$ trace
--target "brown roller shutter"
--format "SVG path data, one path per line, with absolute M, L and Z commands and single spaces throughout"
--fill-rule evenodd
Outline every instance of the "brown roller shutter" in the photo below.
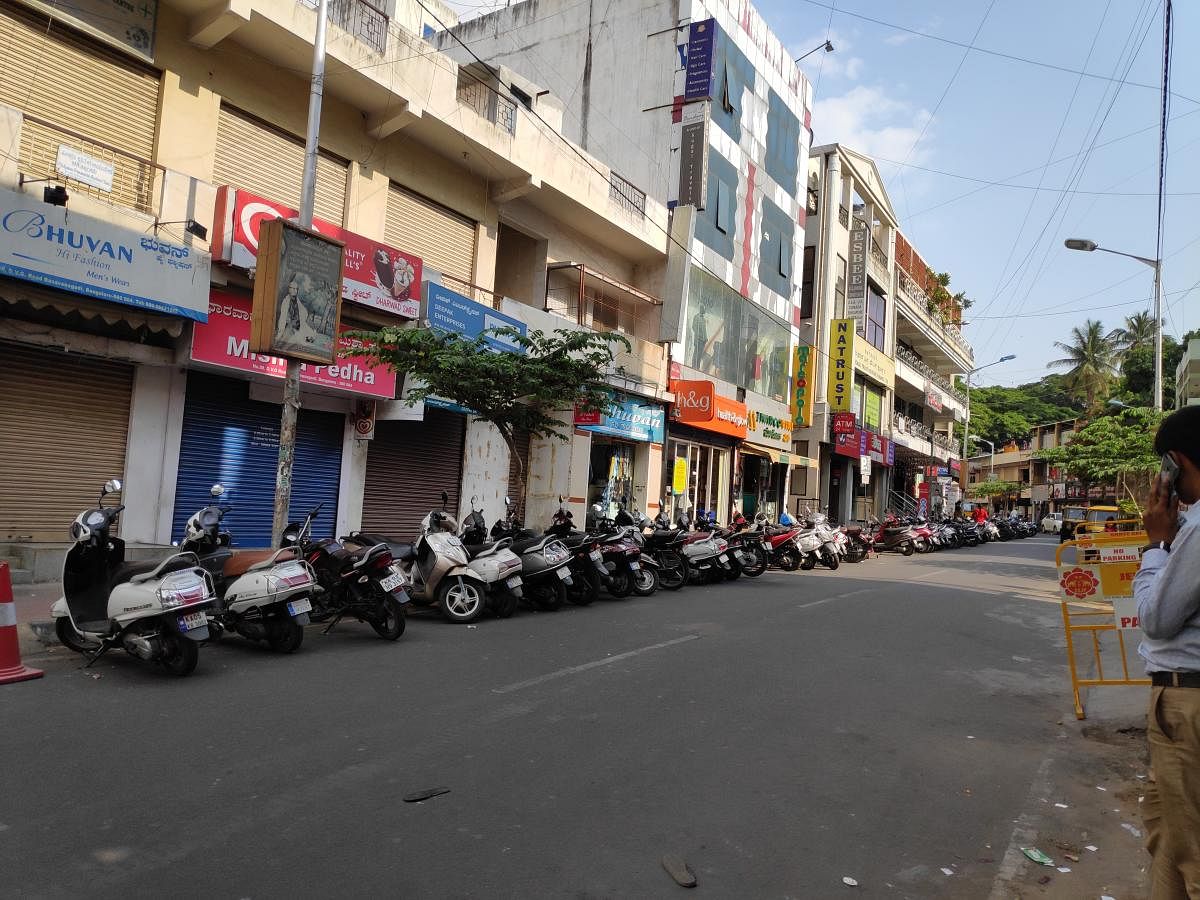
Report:
M 531 442 L 528 432 L 522 432 L 518 431 L 514 436 L 517 452 L 524 463 L 524 481 L 527 486 L 529 468 L 530 446 Z M 518 507 L 523 509 L 523 497 L 516 496 L 518 474 L 517 465 L 514 457 L 510 454 L 508 477 L 508 495 Z
M 424 264 L 452 278 L 469 284 L 473 283 L 476 245 L 476 227 L 473 221 L 392 182 L 389 188 L 385 240 L 391 245 L 420 257 Z
M 457 516 L 461 481 L 466 419 L 463 415 L 427 406 L 424 422 L 383 421 L 377 423 L 376 434 L 369 446 L 362 515 L 362 529 L 407 540 L 416 537 L 421 519 L 431 510 L 441 506 L 440 494 L 443 489 L 449 494 L 448 511 Z
M 160 82 L 158 71 L 120 55 L 105 45 L 82 36 L 35 13 L 0 4 L 0 102 L 48 124 L 28 118 L 23 122 L 20 149 L 20 170 L 29 177 L 54 177 L 58 147 L 64 144 L 114 165 L 113 191 L 109 193 L 70 181 L 69 189 L 142 210 L 149 210 L 153 201 L 154 169 L 150 164 L 154 151 Z M 62 129 L 92 139 L 80 139 Z
M 223 104 L 219 112 L 214 182 L 243 188 L 264 198 L 298 208 L 303 180 L 304 152 L 303 142 L 249 115 Z M 323 152 L 318 157 L 315 202 L 315 216 L 340 226 L 344 223 L 344 208 L 347 183 L 347 164 Z
M 133 380 L 132 367 L 71 354 L 33 349 L 14 344 L 0 344 L 0 440 L 0 540 L 66 541 L 70 524 L 81 511 L 96 502 L 101 485 L 110 478 L 123 478 Z

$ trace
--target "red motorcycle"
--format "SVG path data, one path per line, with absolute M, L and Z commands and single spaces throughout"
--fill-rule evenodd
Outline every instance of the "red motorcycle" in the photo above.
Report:
M 764 544 L 769 550 L 770 564 L 786 571 L 796 571 L 804 559 L 794 539 L 801 530 L 799 524 L 784 524 L 774 525 L 769 523 L 764 515 L 756 516 L 756 522 L 762 527 Z
M 889 516 L 885 522 L 881 523 L 874 520 L 870 523 L 875 530 L 872 540 L 874 547 L 877 551 L 892 550 L 899 552 L 905 556 L 910 556 L 916 548 L 917 537 L 909 525 Z

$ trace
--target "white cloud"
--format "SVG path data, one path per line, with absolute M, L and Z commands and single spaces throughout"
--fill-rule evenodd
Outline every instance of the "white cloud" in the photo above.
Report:
M 810 55 L 799 64 L 810 81 L 815 84 L 819 73 L 822 80 L 843 78 L 854 82 L 860 77 L 865 61 L 851 53 L 855 42 L 850 36 L 834 30 L 830 30 L 827 37 L 825 32 L 811 34 L 791 44 L 794 59 L 820 46 L 827 39 L 834 45 L 835 50 L 831 52 L 819 51 Z
M 812 123 L 818 144 L 838 142 L 866 155 L 900 161 L 905 159 L 930 115 L 928 111 L 887 95 L 882 88 L 857 84 L 844 94 L 816 100 L 813 112 Z M 908 161 L 915 163 L 927 158 L 933 135 L 928 129 Z

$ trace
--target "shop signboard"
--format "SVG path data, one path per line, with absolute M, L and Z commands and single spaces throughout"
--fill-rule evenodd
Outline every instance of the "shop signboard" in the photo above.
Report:
M 868 455 L 864 455 L 859 458 L 860 474 L 860 480 L 862 485 L 866 485 L 870 483 L 872 468 L 872 458 Z
M 678 191 L 676 200 L 680 206 L 692 206 L 701 211 L 706 205 L 708 174 L 709 130 L 709 101 L 687 105 L 682 112 Z
M 345 244 L 341 298 L 385 312 L 411 319 L 419 317 L 422 279 L 422 261 L 418 257 L 349 231 L 315 217 L 312 230 Z M 218 190 L 212 247 L 217 260 L 242 269 L 256 269 L 261 224 L 275 219 L 298 220 L 298 211 L 231 186 L 221 186 Z
M 439 284 L 429 282 L 427 286 L 427 303 L 426 318 L 431 328 L 459 334 L 471 339 L 483 336 L 486 347 L 496 352 L 508 351 L 522 354 L 523 348 L 510 336 L 484 333 L 503 326 L 510 326 L 522 335 L 527 334 L 527 327 L 523 322 L 470 299 Z
M 210 261 L 209 254 L 143 232 L 124 228 L 99 219 L 40 202 L 31 195 L 0 189 L 0 275 L 153 312 L 180 316 L 203 322 L 207 316 Z
M 860 447 L 862 446 L 861 433 L 857 428 L 853 431 L 848 433 L 840 433 L 834 434 L 834 453 L 845 456 L 856 458 L 860 456 Z
M 863 405 L 863 416 L 864 424 L 869 428 L 877 431 L 881 428 L 883 399 L 882 393 L 867 386 L 864 392 Z
M 792 375 L 791 408 L 793 425 L 797 429 L 811 426 L 813 419 L 815 357 L 815 349 L 809 345 L 801 343 L 794 348 Z
M 72 0 L 68 5 L 52 0 L 23 0 L 26 4 L 55 20 L 65 21 L 81 29 L 90 35 L 150 62 L 154 62 L 154 51 L 158 0 Z
M 868 449 L 869 458 L 882 465 L 891 466 L 892 462 L 889 458 L 894 461 L 894 452 L 891 448 L 891 441 L 876 433 L 867 433 Z
M 250 352 L 251 300 L 247 297 L 213 290 L 207 312 L 207 322 L 194 327 L 191 357 L 193 361 L 280 379 L 286 376 L 287 361 L 279 357 Z M 349 326 L 342 326 L 338 346 L 339 357 L 331 364 L 301 363 L 301 383 L 341 390 L 382 399 L 394 399 L 397 383 L 396 374 L 385 366 L 373 363 L 353 353 L 364 346 L 361 341 L 347 337 Z
M 832 429 L 834 434 L 852 434 L 856 432 L 857 426 L 857 418 L 853 412 L 843 412 L 834 414 L 832 422 Z
M 669 389 L 677 396 L 672 412 L 673 420 L 699 428 L 744 439 L 747 435 L 748 421 L 748 410 L 744 403 L 716 394 L 713 382 L 703 381 L 669 381 Z M 707 413 L 704 403 L 709 402 Z M 684 397 L 682 406 L 679 400 Z
M 754 405 L 748 404 L 747 427 L 747 440 L 771 448 L 790 451 L 792 444 L 792 420 L 772 403 L 769 408 L 763 401 L 752 401 Z
M 885 463 L 889 468 L 895 465 L 895 442 L 889 438 L 886 442 L 885 459 Z
M 575 424 L 583 430 L 639 442 L 663 443 L 665 426 L 665 411 L 663 406 L 620 394 L 615 394 L 611 405 L 601 413 L 599 424 Z
M 855 349 L 855 332 L 853 319 L 832 319 L 828 350 L 829 364 L 826 397 L 830 410 L 834 413 L 851 411 L 851 404 Z
M 918 487 L 918 516 L 925 517 L 929 515 L 930 484 L 927 482 L 922 482 Z
M 933 383 L 928 378 L 925 382 L 925 387 L 926 405 L 938 412 L 942 412 L 944 408 L 944 401 L 941 393 Z
M 688 480 L 688 463 L 686 457 L 676 457 L 673 465 L 672 482 L 672 491 L 677 496 L 681 496 L 686 493 Z
M 865 331 L 867 299 L 867 256 L 870 238 L 868 225 L 865 221 L 855 217 L 850 234 L 847 284 L 845 299 L 845 314 L 859 332 Z
M 583 410 L 577 405 L 575 405 L 573 421 L 575 426 L 590 425 L 600 425 L 602 418 L 602 413 L 598 410 Z
M 863 339 L 857 342 L 854 348 L 854 369 L 879 385 L 889 389 L 893 388 L 895 383 L 895 364 L 892 359 Z
M 691 23 L 689 27 L 686 56 L 684 94 L 685 101 L 711 99 L 713 95 L 713 60 L 717 28 L 713 19 L 708 19 Z

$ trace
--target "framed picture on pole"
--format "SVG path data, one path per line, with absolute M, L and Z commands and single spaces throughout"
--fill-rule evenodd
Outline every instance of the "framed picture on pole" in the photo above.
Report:
M 278 218 L 261 223 L 253 299 L 251 350 L 256 353 L 328 364 L 335 360 L 341 308 L 344 244 L 339 241 Z

